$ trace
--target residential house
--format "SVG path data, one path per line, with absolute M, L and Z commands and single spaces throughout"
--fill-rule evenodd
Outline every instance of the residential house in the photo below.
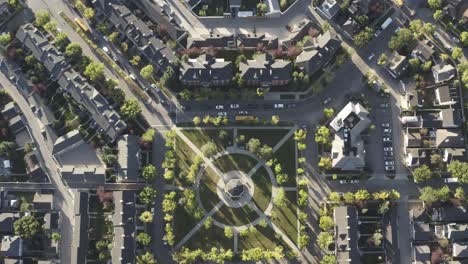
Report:
M 132 42 L 155 68 L 156 71 L 165 72 L 167 68 L 172 66 L 177 60 L 175 53 L 160 40 L 155 37 L 154 33 L 142 20 L 137 18 L 120 0 L 93 0 L 92 2 L 96 9 L 101 12 L 102 17 L 109 20 L 115 28 L 119 32 L 126 36 L 126 38 Z
M 230 84 L 232 80 L 233 74 L 233 67 L 232 62 L 228 62 L 221 58 L 216 58 L 213 56 L 206 54 L 204 54 L 195 59 L 189 59 L 181 63 L 179 77 L 182 84 L 189 86 L 225 86 Z
M 96 123 L 101 129 L 106 134 L 113 140 L 126 128 L 126 124 L 112 108 L 107 101 L 97 90 L 87 83 L 85 79 L 77 73 L 70 69 L 63 56 L 54 46 L 52 46 L 41 32 L 31 24 L 27 24 L 19 28 L 16 36 L 32 53 L 45 67 L 51 74 L 51 79 L 58 82 L 60 86 L 64 89 L 66 93 L 70 94 L 74 100 L 85 108 L 89 112 Z
M 246 82 L 244 83 L 248 86 L 269 86 L 280 86 L 287 85 L 290 81 L 292 77 L 292 63 L 289 61 L 276 59 L 275 61 L 271 55 L 265 53 L 257 55 L 253 60 L 248 60 L 245 62 L 241 62 L 239 66 L 240 78 Z
M 452 90 L 448 85 L 438 86 L 434 91 L 435 93 L 435 105 L 438 106 L 443 106 L 456 104 L 458 102 L 455 100 L 455 96 L 456 98 L 458 94 L 455 88 Z
M 452 252 L 452 256 L 457 259 L 464 259 L 465 261 L 468 260 L 468 242 L 461 242 L 457 243 L 454 243 L 453 245 Z
M 468 226 L 467 224 L 463 224 L 451 223 L 446 225 L 447 233 L 446 232 L 446 237 L 452 241 L 459 241 L 468 240 Z
M 435 132 L 436 136 L 435 137 L 435 147 L 440 148 L 461 148 L 465 146 L 464 139 L 462 132 L 460 129 L 437 129 Z
M 424 40 L 422 41 L 418 41 L 418 43 L 414 50 L 412 51 L 411 56 L 414 58 L 418 58 L 420 61 L 425 62 L 430 61 L 434 53 L 434 47 L 430 41 L 428 40 Z
M 427 245 L 413 245 L 412 250 L 412 252 L 413 264 L 431 264 L 431 251 L 429 246 Z
M 114 237 L 113 246 L 111 252 L 112 263 L 132 264 L 135 260 L 136 243 L 135 239 L 136 233 L 136 211 L 135 207 L 136 199 L 136 193 L 133 191 L 114 191 L 113 194 L 115 202 L 114 214 L 112 219 L 114 228 Z
M 454 67 L 450 64 L 442 63 L 441 63 L 434 65 L 432 68 L 432 72 L 436 83 L 438 83 L 448 81 L 455 77 L 456 73 L 456 71 Z
M 16 116 L 17 116 L 18 112 L 17 106 L 16 106 L 15 102 L 11 101 L 12 102 L 7 103 L 4 107 L 1 112 L 1 116 L 2 115 L 4 119 L 8 120 Z
M 356 208 L 352 207 L 344 206 L 339 206 L 334 209 L 333 214 L 335 225 L 335 252 L 337 263 L 360 263 L 360 253 L 358 247 L 358 217 Z
M 234 36 L 235 35 L 218 32 L 214 30 L 211 30 L 210 34 L 202 34 L 199 36 L 189 36 L 187 39 L 187 49 L 194 48 L 206 48 L 210 47 L 217 48 L 224 48 L 237 49 L 236 40 Z
M 418 222 L 414 222 L 411 227 L 412 235 L 412 239 L 413 241 L 424 242 L 432 241 L 435 239 L 431 227 L 428 223 Z
M 320 9 L 325 16 L 326 18 L 331 19 L 335 17 L 338 13 L 340 11 L 340 7 L 338 3 L 334 0 L 324 0 L 320 7 Z
M 140 170 L 141 164 L 141 156 L 139 142 L 139 137 L 132 135 L 125 135 L 120 138 L 117 145 L 118 147 L 118 167 L 117 172 L 118 182 L 135 182 L 139 181 Z
M 89 225 L 88 204 L 89 195 L 85 192 L 74 191 L 74 213 L 73 236 L 71 248 L 71 264 L 79 264 L 86 263 L 87 252 L 88 246 L 88 229 Z
M 302 52 L 298 55 L 296 59 L 295 64 L 300 70 L 309 75 L 313 74 L 330 62 L 335 55 L 339 49 L 341 45 L 341 41 L 334 36 L 328 31 L 323 34 L 309 41 L 305 44 Z
M 336 169 L 340 169 L 344 171 L 357 171 L 362 170 L 365 166 L 365 155 L 364 142 L 361 136 L 362 132 L 367 129 L 371 122 L 369 118 L 369 112 L 359 103 L 349 102 L 337 115 L 331 122 L 330 126 L 336 132 L 332 144 L 332 167 Z
M 279 48 L 278 47 L 278 38 L 267 33 L 265 34 L 258 34 L 254 32 L 244 32 L 236 35 L 236 40 L 238 48 L 250 50 L 252 50 L 260 48 L 270 50 Z
M 19 258 L 23 256 L 23 242 L 20 236 L 10 236 L 6 235 L 8 236 L 3 236 L 0 243 L 0 256 L 4 258 L 10 257 L 11 258 Z
M 15 221 L 19 219 L 19 213 L 3 212 L 1 213 L 0 214 L 0 233 L 1 235 L 5 235 L 12 234 L 14 230 L 13 229 L 13 225 Z
M 424 96 L 421 90 L 417 88 L 416 84 L 413 82 L 409 83 L 404 84 L 405 94 L 406 109 L 413 110 L 413 109 L 422 108 L 424 102 L 423 98 Z
M 388 59 L 387 70 L 391 75 L 393 78 L 397 79 L 401 77 L 406 71 L 409 67 L 409 65 L 408 61 L 406 57 L 395 52 L 390 55 Z
M 445 148 L 443 151 L 443 161 L 447 163 L 450 163 L 455 160 L 462 161 L 466 161 L 466 149 L 464 148 Z
M 463 0 L 448 0 L 446 5 L 444 6 L 443 10 L 443 14 L 449 18 L 450 20 L 458 22 L 459 21 L 463 21 L 464 23 L 468 22 L 468 2 L 467 2 Z

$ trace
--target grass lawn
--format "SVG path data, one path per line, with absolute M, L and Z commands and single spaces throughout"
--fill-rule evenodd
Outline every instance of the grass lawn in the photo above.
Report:
M 233 145 L 233 133 L 232 129 L 185 129 L 181 130 L 188 139 L 195 145 L 200 149 L 204 145 L 212 140 L 218 147 L 220 151 L 227 147 Z M 219 134 L 221 130 L 225 130 L 227 132 L 227 136 L 224 140 L 220 139 Z
M 182 180 L 178 176 L 181 174 L 187 174 L 191 165 L 192 165 L 192 161 L 194 160 L 197 155 L 196 154 L 181 138 L 177 136 L 175 139 L 175 150 L 176 165 L 175 176 L 175 184 L 180 186 L 184 184 L 182 184 Z
M 265 211 L 267 208 L 271 199 L 272 186 L 271 183 L 270 179 L 266 170 L 264 167 L 260 167 L 254 175 L 252 175 L 252 179 L 255 185 L 253 200 L 257 206 L 261 211 Z
M 188 212 L 183 206 L 178 205 L 175 212 L 174 219 L 174 224 L 175 244 L 176 244 L 191 231 L 200 220 L 194 218 L 192 213 Z
M 247 173 L 253 168 L 257 165 L 257 161 L 254 159 L 248 156 L 241 154 L 232 154 L 230 155 L 226 155 L 219 158 L 215 160 L 214 164 L 220 171 L 225 173 L 234 170 L 239 170 L 244 172 Z
M 246 144 L 251 138 L 256 138 L 260 140 L 262 144 L 266 144 L 272 147 L 274 147 L 289 131 L 289 129 L 239 129 L 237 134 L 238 136 L 243 135 L 245 136 L 245 140 Z
M 294 187 L 296 184 L 296 161 L 295 150 L 296 144 L 293 137 L 290 137 L 274 154 L 274 158 L 281 164 L 283 172 L 289 176 L 289 180 L 282 186 L 290 186 Z
M 198 15 L 200 15 L 199 11 L 204 8 L 206 8 L 206 16 L 222 16 L 224 12 L 228 11 L 228 1 L 226 0 L 207 0 L 205 5 L 204 1 L 197 6 L 196 6 L 193 11 Z
M 245 206 L 241 208 L 231 208 L 226 206 L 222 206 L 219 211 L 216 212 L 213 216 L 213 218 L 224 224 L 239 226 L 250 223 L 259 217 L 257 213 L 249 206 Z
M 278 227 L 295 243 L 297 243 L 297 236 L 298 232 L 297 225 L 297 210 L 296 191 L 287 191 L 286 194 L 286 201 L 285 206 L 279 207 L 275 206 L 273 210 L 276 215 L 274 219 L 272 219 L 273 223 Z
M 247 236 L 243 237 L 239 235 L 238 244 L 238 251 L 246 250 L 257 247 L 267 250 L 273 250 L 277 246 L 282 245 L 285 250 L 289 248 L 283 241 L 280 237 L 275 237 L 276 234 L 272 228 L 268 226 L 264 228 L 257 225 L 256 227 L 258 232 L 253 233 L 249 233 Z
M 219 248 L 229 249 L 233 250 L 234 246 L 234 239 L 225 237 L 223 229 L 214 225 L 212 225 L 209 229 L 205 229 L 203 226 L 194 234 L 192 238 L 191 237 L 184 246 L 192 250 L 201 249 L 206 252 L 210 250 L 214 247 Z
M 207 213 L 208 212 L 215 207 L 220 200 L 217 194 L 217 184 L 219 180 L 219 176 L 209 167 L 207 167 L 201 177 L 199 189 L 200 194 L 202 203 Z

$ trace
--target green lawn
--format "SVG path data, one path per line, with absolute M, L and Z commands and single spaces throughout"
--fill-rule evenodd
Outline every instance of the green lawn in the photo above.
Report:
M 239 235 L 238 246 L 238 251 L 246 250 L 257 247 L 267 250 L 273 250 L 277 246 L 282 245 L 285 250 L 289 248 L 283 241 L 280 237 L 275 237 L 276 234 L 272 228 L 268 226 L 264 228 L 257 225 L 256 227 L 258 232 L 253 233 L 249 233 L 247 236 L 243 237 Z
M 237 134 L 238 136 L 243 135 L 245 136 L 245 142 L 247 142 L 252 138 L 256 138 L 260 140 L 262 144 L 266 144 L 272 147 L 274 147 L 289 131 L 289 129 L 239 129 Z
M 219 158 L 215 160 L 214 164 L 220 171 L 225 173 L 234 170 L 239 170 L 244 172 L 247 173 L 253 168 L 254 168 L 257 163 L 258 162 L 254 159 L 248 156 L 241 154 L 233 154 L 229 155 L 226 155 Z
M 295 153 L 296 143 L 293 137 L 290 137 L 274 154 L 274 158 L 281 164 L 283 172 L 289 176 L 289 180 L 282 186 L 292 186 L 292 187 L 296 186 L 296 158 Z
M 250 223 L 259 217 L 257 213 L 249 206 L 245 206 L 241 208 L 231 208 L 226 206 L 222 206 L 219 211 L 216 212 L 213 216 L 213 218 L 224 224 L 239 226 Z
M 175 244 L 176 244 L 182 240 L 185 235 L 187 235 L 195 226 L 200 220 L 194 218 L 192 213 L 186 211 L 184 207 L 180 205 L 178 205 L 175 212 L 174 219 L 174 224 Z
M 267 208 L 271 199 L 272 186 L 271 183 L 269 176 L 265 168 L 264 167 L 260 167 L 254 175 L 252 175 L 252 179 L 255 185 L 253 200 L 257 206 L 261 211 L 265 211 Z
M 297 225 L 297 213 L 296 192 L 294 191 L 287 191 L 286 194 L 286 204 L 280 208 L 275 206 L 273 210 L 276 215 L 274 219 L 272 219 L 273 223 L 278 227 L 295 243 L 297 243 L 297 236 L 298 232 Z
M 212 225 L 209 229 L 205 229 L 203 226 L 194 234 L 192 238 L 190 238 L 184 246 L 192 250 L 201 249 L 206 252 L 210 250 L 214 247 L 219 248 L 229 249 L 233 250 L 234 246 L 234 242 L 233 238 L 229 239 L 224 235 L 224 230 L 214 225 Z
M 185 129 L 181 130 L 186 137 L 195 145 L 200 149 L 204 145 L 212 140 L 218 147 L 220 151 L 227 147 L 233 145 L 233 133 L 232 129 L 200 129 L 194 128 L 196 129 Z M 227 133 L 226 139 L 221 139 L 219 136 L 221 130 L 225 130 Z
M 200 195 L 201 197 L 201 201 L 206 211 L 208 212 L 218 204 L 220 200 L 217 194 L 217 184 L 220 179 L 218 175 L 209 167 L 207 167 L 201 177 L 199 188 Z
M 176 144 L 175 147 L 176 148 L 175 153 L 176 161 L 175 180 L 175 184 L 181 186 L 183 181 L 178 177 L 181 173 L 182 174 L 186 175 L 188 172 L 193 160 L 194 160 L 197 155 L 196 154 L 181 138 L 177 136 L 175 139 Z

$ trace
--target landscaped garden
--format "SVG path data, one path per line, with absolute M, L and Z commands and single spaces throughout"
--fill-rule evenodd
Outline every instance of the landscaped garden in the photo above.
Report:
M 229 260 L 233 259 L 246 260 L 280 259 L 298 252 L 299 231 L 296 179 L 296 146 L 293 137 L 294 128 L 288 127 L 274 128 L 262 127 L 258 129 L 217 128 L 213 127 L 205 128 L 177 128 L 167 134 L 169 158 L 166 154 L 166 161 L 174 160 L 174 166 L 169 166 L 173 177 L 166 177 L 167 183 L 178 186 L 175 197 L 163 200 L 163 208 L 172 238 L 169 244 L 175 248 L 175 260 L 182 261 L 192 258 L 196 260 L 213 260 L 212 251 L 216 251 L 219 259 Z M 169 203 L 176 207 L 173 211 L 169 210 Z M 287 188 L 283 188 L 282 184 L 287 184 Z

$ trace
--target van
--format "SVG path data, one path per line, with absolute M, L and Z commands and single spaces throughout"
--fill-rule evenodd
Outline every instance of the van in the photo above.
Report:
M 284 108 L 284 104 L 276 104 L 275 103 L 274 108 L 279 109 L 283 109 Z

